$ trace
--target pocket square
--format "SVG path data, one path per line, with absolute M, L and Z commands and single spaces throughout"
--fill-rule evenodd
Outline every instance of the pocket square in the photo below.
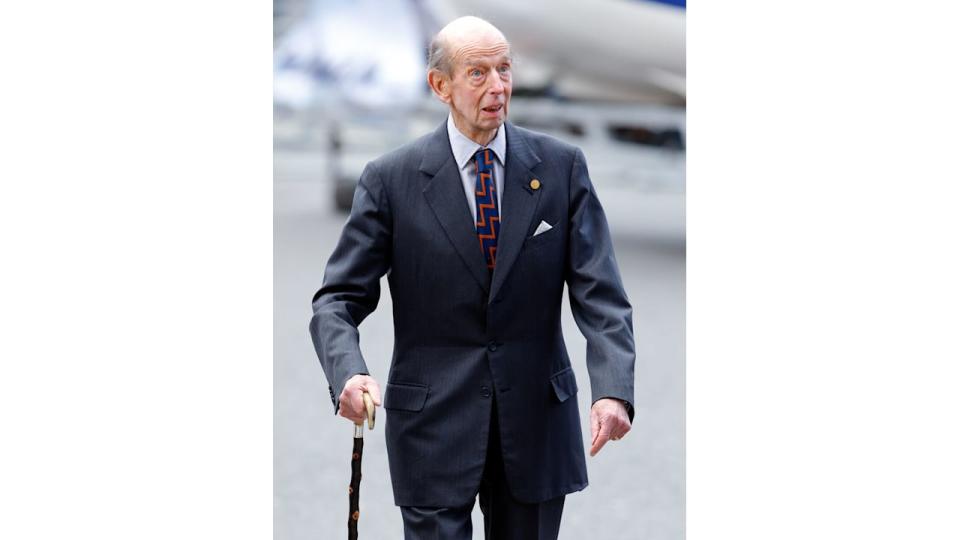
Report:
M 549 230 L 553 227 L 550 225 L 545 221 L 541 221 L 534 233 L 533 236 L 536 236 Z

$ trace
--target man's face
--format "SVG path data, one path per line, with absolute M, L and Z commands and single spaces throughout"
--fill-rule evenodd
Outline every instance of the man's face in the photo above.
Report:
M 441 92 L 441 98 L 450 105 L 455 125 L 466 135 L 480 144 L 488 144 L 507 117 L 509 101 L 512 90 L 512 68 L 509 46 L 501 37 L 487 35 L 477 39 L 465 40 L 455 48 L 451 57 L 452 73 L 445 85 L 445 92 Z

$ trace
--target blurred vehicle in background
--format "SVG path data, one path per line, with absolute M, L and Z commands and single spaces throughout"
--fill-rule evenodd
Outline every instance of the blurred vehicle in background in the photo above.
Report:
M 329 159 L 329 172 L 333 187 L 334 199 L 337 209 L 346 212 L 350 210 L 355 188 L 362 172 L 367 163 L 435 129 L 444 116 L 446 111 L 439 107 L 430 107 L 428 102 L 425 107 L 411 111 L 405 116 L 366 114 L 356 114 L 343 119 L 333 124 L 330 129 L 331 139 Z
M 674 194 L 682 197 L 685 190 L 685 111 L 681 108 L 650 107 L 615 103 L 566 103 L 540 98 L 513 98 L 508 120 L 517 125 L 554 136 L 583 149 L 594 184 L 609 187 L 626 187 L 644 193 Z M 331 136 L 329 164 L 337 208 L 349 212 L 356 183 L 368 162 L 437 128 L 447 115 L 446 106 L 434 99 L 425 99 L 421 106 L 403 117 L 379 115 L 353 115 L 338 121 L 330 130 Z

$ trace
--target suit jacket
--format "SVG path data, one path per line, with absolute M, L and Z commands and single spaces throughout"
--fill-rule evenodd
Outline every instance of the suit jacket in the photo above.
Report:
M 356 189 L 351 212 L 327 266 L 322 287 L 313 298 L 312 338 L 327 379 L 335 411 L 347 378 L 368 372 L 359 347 L 358 325 L 378 305 L 381 275 L 387 274 L 393 305 L 395 343 L 384 394 L 385 434 L 395 502 L 399 506 L 461 506 L 474 500 L 484 467 L 492 398 L 496 397 L 503 458 L 510 493 L 521 502 L 540 502 L 587 487 L 587 473 L 576 396 L 578 387 L 561 332 L 561 301 L 565 282 L 575 320 L 587 340 L 587 364 L 593 401 L 607 396 L 626 400 L 632 421 L 635 352 L 631 309 L 618 272 L 606 219 L 590 180 L 582 151 L 554 138 L 505 123 L 507 148 L 501 227 L 494 272 L 488 273 L 444 124 L 437 130 L 366 165 Z M 551 224 L 552 230 L 533 236 L 541 220 Z

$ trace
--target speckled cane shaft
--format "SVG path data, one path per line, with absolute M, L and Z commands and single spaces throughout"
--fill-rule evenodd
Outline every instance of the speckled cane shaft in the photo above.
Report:
M 358 536 L 357 524 L 359 519 L 359 490 L 361 478 L 361 465 L 363 446 L 363 438 L 354 438 L 351 465 L 351 480 L 348 488 L 349 498 L 348 535 L 348 540 L 357 540 Z

